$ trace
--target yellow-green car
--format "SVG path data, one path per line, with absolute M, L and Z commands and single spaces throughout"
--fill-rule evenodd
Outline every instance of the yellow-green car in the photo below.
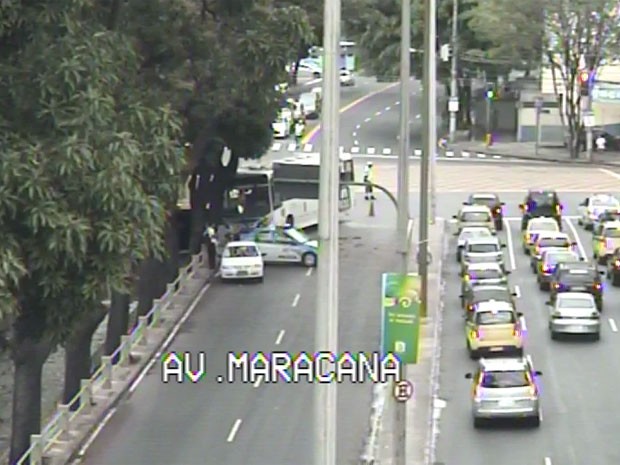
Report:
M 523 352 L 523 338 L 521 320 L 522 314 L 516 311 L 509 302 L 489 301 L 478 303 L 472 312 L 468 312 L 465 328 L 467 347 L 471 358 L 475 359 L 485 355 L 496 354 L 505 354 L 521 356 Z
M 541 233 L 556 232 L 560 231 L 557 221 L 550 217 L 536 217 L 538 218 L 533 218 L 528 222 L 527 226 L 522 235 L 522 243 L 523 251 L 527 256 L 531 253 L 538 237 Z
M 593 239 L 592 246 L 594 259 L 598 261 L 599 264 L 606 265 L 609 258 L 620 245 L 620 221 L 613 221 L 598 225 L 593 232 Z
M 466 205 L 461 208 L 458 214 L 452 217 L 453 222 L 456 223 L 457 234 L 465 227 L 486 227 L 492 232 L 496 231 L 495 226 L 495 222 L 493 218 L 491 210 L 487 206 L 481 205 Z

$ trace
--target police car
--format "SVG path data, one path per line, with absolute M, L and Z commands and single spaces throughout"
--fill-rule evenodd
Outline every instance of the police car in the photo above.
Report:
M 263 259 L 265 263 L 299 263 L 309 267 L 315 267 L 317 263 L 318 253 L 318 242 L 309 238 L 303 233 L 297 229 L 276 227 L 271 227 L 259 228 L 243 235 L 241 239 L 252 241 L 257 244 L 263 255 Z

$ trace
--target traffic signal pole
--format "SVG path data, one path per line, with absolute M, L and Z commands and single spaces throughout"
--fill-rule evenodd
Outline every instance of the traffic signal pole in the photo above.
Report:
M 450 143 L 454 143 L 457 126 L 458 104 L 459 100 L 458 93 L 457 69 L 458 37 L 458 0 L 453 0 L 452 38 L 451 39 L 452 45 L 451 72 L 450 99 L 455 107 L 449 108 L 450 113 L 449 126 L 449 135 Z

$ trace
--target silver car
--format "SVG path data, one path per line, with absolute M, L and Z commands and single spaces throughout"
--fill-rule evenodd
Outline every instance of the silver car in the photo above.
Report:
M 534 371 L 530 357 L 523 358 L 506 358 L 480 359 L 477 372 L 465 374 L 465 379 L 471 379 L 473 384 L 472 405 L 473 424 L 475 428 L 483 427 L 487 421 L 506 419 L 520 419 L 526 421 L 535 427 L 539 427 L 541 420 L 539 390 L 537 383 L 537 377 L 543 374 L 539 371 Z
M 559 335 L 580 335 L 589 336 L 596 340 L 600 339 L 600 313 L 597 308 L 595 299 L 590 293 L 580 292 L 567 292 L 563 293 L 559 293 L 554 304 L 549 301 L 547 303 L 550 309 L 549 318 L 549 330 L 552 339 L 557 339 Z
M 461 262 L 462 254 L 463 249 L 469 239 L 477 237 L 493 237 L 495 232 L 486 227 L 465 227 L 456 235 L 458 236 L 457 241 L 456 260 L 459 264 Z
M 489 237 L 480 237 L 470 238 L 466 243 L 462 253 L 462 269 L 461 271 L 463 274 L 469 265 L 475 263 L 486 263 L 495 262 L 500 264 L 504 269 L 504 255 L 502 249 L 506 247 L 506 245 L 500 242 L 496 236 Z

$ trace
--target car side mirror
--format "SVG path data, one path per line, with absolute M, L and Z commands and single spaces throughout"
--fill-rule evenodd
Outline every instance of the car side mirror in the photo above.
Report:
M 541 376 L 544 374 L 540 371 L 537 370 L 533 373 L 537 376 Z
M 505 202 L 500 202 L 501 207 L 502 206 L 505 206 L 506 205 Z
M 606 274 L 606 272 L 601 270 L 600 272 L 599 270 L 599 274 L 602 276 L 605 276 Z
M 519 296 L 518 295 L 516 292 L 512 292 L 511 295 L 515 297 Z
M 466 206 L 470 205 L 469 202 L 463 202 L 462 204 Z
M 509 270 L 506 270 L 504 273 L 504 274 L 509 275 L 513 272 Z
M 552 305 L 552 302 L 551 301 L 547 301 L 546 300 L 545 305 L 550 306 Z
M 577 242 L 573 242 L 572 241 L 571 246 L 577 246 Z
M 524 209 L 524 204 L 519 204 L 519 209 L 522 210 Z
M 265 253 L 261 253 L 262 258 L 263 257 L 267 256 L 267 254 Z
M 579 257 L 579 261 L 583 262 L 584 261 L 586 260 L 585 257 Z
M 453 219 L 457 220 L 455 219 L 457 219 L 457 215 L 453 215 L 452 218 Z
M 465 296 L 462 294 L 461 294 L 457 297 L 462 298 Z
M 502 243 L 501 246 L 501 248 L 505 248 L 508 246 L 504 243 Z
M 523 317 L 523 313 L 521 312 L 517 312 L 517 315 L 519 318 Z
M 471 373 L 466 373 L 464 377 L 466 378 L 464 379 L 471 379 L 473 378 L 473 374 Z

